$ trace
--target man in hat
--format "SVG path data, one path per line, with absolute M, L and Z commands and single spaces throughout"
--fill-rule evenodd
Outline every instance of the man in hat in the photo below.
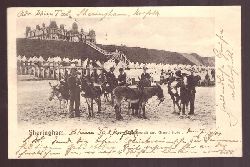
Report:
M 168 70 L 167 75 L 167 80 L 168 84 L 169 82 L 173 82 L 175 79 L 172 71 L 170 70 Z
M 72 68 L 70 74 L 69 78 L 68 79 L 68 83 L 70 98 L 69 117 L 71 118 L 76 117 L 80 117 L 80 112 L 79 108 L 80 104 L 80 93 L 81 89 L 80 87 L 81 83 L 80 79 L 81 73 L 77 72 L 78 71 L 74 68 Z M 75 104 L 75 108 L 74 106 Z
M 160 83 L 161 85 L 166 83 L 165 80 L 166 80 L 165 75 L 165 73 L 163 69 L 161 71 L 160 79 Z
M 125 73 L 123 68 L 119 68 L 120 75 L 119 73 L 118 78 L 118 85 L 121 86 L 125 86 L 126 85 L 126 81 L 127 77 L 126 78 L 126 73 Z
M 108 84 L 113 88 L 115 88 L 117 85 L 117 81 L 116 77 L 114 73 L 115 68 L 113 66 L 109 69 L 111 70 L 107 73 L 107 76 L 106 74 Z
M 98 81 L 99 75 L 98 77 L 97 70 L 98 69 L 93 69 L 93 71 L 91 75 L 91 78 L 92 82 L 97 83 Z
M 146 79 L 150 80 L 151 78 L 150 74 L 148 72 L 147 74 L 147 69 L 148 69 L 145 65 L 143 68 L 143 73 L 141 75 L 141 80 L 145 80 Z
M 195 86 L 196 88 L 197 83 L 196 79 L 194 75 L 194 71 L 195 70 L 191 69 L 190 74 L 187 78 L 188 86 L 189 94 L 190 108 L 190 112 L 187 114 L 192 115 L 194 114 L 194 107 L 195 95 L 196 91 Z
M 144 93 L 144 87 L 148 87 L 151 86 L 151 80 L 150 82 L 151 77 L 149 73 L 147 73 L 147 68 L 145 65 L 143 68 L 143 74 L 142 72 L 140 80 L 138 84 L 138 88 L 140 93 L 140 97 L 143 98 L 144 98 L 145 94 Z
M 175 73 L 175 78 L 174 76 L 176 82 L 177 81 L 178 82 L 177 87 L 181 87 L 181 84 L 183 80 L 182 74 L 181 70 L 177 70 Z
M 108 85 L 109 83 L 110 88 L 109 88 L 111 91 L 111 101 L 112 105 L 114 104 L 114 100 L 112 90 L 113 92 L 113 88 L 114 90 L 117 86 L 118 85 L 116 77 L 114 73 L 115 68 L 113 67 L 111 67 L 109 72 L 107 72 L 106 77 Z
M 189 89 L 186 87 L 187 83 L 187 76 L 188 74 L 184 72 L 183 71 L 181 75 L 182 81 L 181 85 L 184 84 L 184 85 L 180 87 L 180 92 L 179 96 L 180 94 L 181 106 L 182 104 L 181 108 L 182 112 L 179 114 L 184 115 L 185 115 L 186 106 L 188 105 L 190 97 L 189 94 L 190 96 Z
M 210 82 L 210 78 L 208 73 L 208 69 L 205 76 L 205 82 L 206 86 L 209 86 Z

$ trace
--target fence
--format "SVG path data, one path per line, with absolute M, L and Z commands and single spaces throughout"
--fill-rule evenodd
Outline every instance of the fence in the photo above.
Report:
M 59 63 L 53 62 L 33 62 L 23 61 L 19 61 L 17 64 L 17 75 L 32 75 L 41 79 L 45 79 L 60 80 L 69 74 L 71 69 L 74 68 L 83 75 L 90 74 L 90 71 L 94 69 L 102 71 L 102 69 L 101 67 L 97 68 L 98 67 L 93 68 L 86 66 L 79 65 L 81 66 L 69 65 L 63 66 Z

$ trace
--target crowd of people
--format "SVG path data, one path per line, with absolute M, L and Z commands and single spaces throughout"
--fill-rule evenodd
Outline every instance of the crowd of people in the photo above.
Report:
M 69 91 L 70 99 L 69 97 L 70 103 L 69 111 L 70 113 L 70 118 L 75 117 L 79 117 L 80 115 L 79 107 L 80 103 L 81 83 L 82 78 L 87 79 L 89 84 L 98 83 L 102 81 L 103 82 L 107 82 L 107 83 L 111 89 L 113 89 L 118 86 L 128 86 L 129 84 L 127 81 L 127 76 L 123 68 L 119 68 L 119 74 L 117 77 L 114 73 L 115 67 L 111 67 L 109 71 L 105 71 L 100 75 L 97 74 L 97 70 L 95 68 L 91 74 L 89 73 L 82 75 L 77 69 L 73 68 L 71 69 L 70 74 L 66 76 L 60 81 L 61 85 L 66 86 L 68 87 Z M 148 81 L 151 78 L 149 73 L 147 73 L 147 67 L 143 68 L 143 72 L 141 75 L 141 80 L 147 79 Z
M 132 84 L 128 82 L 128 77 L 126 73 L 124 68 L 119 68 L 119 73 L 117 76 L 114 72 L 116 67 L 110 67 L 109 71 L 102 69 L 102 71 L 99 75 L 97 72 L 97 69 L 95 69 L 91 72 L 87 72 L 83 74 L 76 69 L 72 68 L 69 75 L 65 76 L 61 81 L 61 84 L 67 84 L 69 89 L 70 99 L 70 117 L 74 117 L 74 116 L 78 117 L 80 114 L 79 107 L 80 103 L 81 81 L 82 78 L 87 79 L 89 84 L 98 84 L 106 82 L 112 89 L 116 88 L 118 86 L 128 86 Z M 184 77 L 186 77 L 189 83 L 189 90 L 191 94 L 189 101 L 190 101 L 190 110 L 189 114 L 194 114 L 194 107 L 195 95 L 196 91 L 195 88 L 198 84 L 196 82 L 201 79 L 196 80 L 195 71 L 196 70 L 192 69 L 189 71 L 183 71 L 179 70 L 175 71 L 168 70 L 168 71 L 161 70 L 161 76 L 165 75 L 164 83 L 168 85 L 168 92 L 171 97 L 171 82 L 175 81 L 179 82 L 184 80 Z M 143 66 L 142 72 L 138 78 L 142 85 L 142 87 L 150 86 L 154 81 L 146 66 Z M 212 75 L 214 75 L 214 71 L 212 69 Z
M 149 79 L 151 83 L 167 84 L 167 83 L 169 79 L 170 78 L 174 76 L 176 71 L 181 71 L 183 75 L 190 75 L 192 71 L 195 76 L 199 76 L 200 78 L 200 82 L 199 80 L 198 86 L 214 86 L 215 84 L 215 69 L 211 68 L 212 69 L 205 69 L 199 70 L 199 71 L 193 68 L 187 69 L 189 70 L 178 69 L 178 68 L 173 70 L 167 69 L 169 70 L 160 69 L 162 70 L 152 69 L 147 68 L 149 67 L 144 66 L 140 69 L 131 69 L 119 67 L 111 66 L 108 71 L 104 68 L 99 68 L 85 69 L 84 72 L 81 72 L 83 76 L 87 77 L 91 82 L 99 84 L 104 82 L 105 80 L 111 83 L 108 84 L 121 86 L 128 85 L 134 85 L 139 82 L 138 81 L 142 79 L 147 78 Z
M 118 86 L 122 86 L 135 85 L 141 82 L 141 87 L 137 87 L 140 89 L 147 86 L 151 86 L 152 83 L 167 84 L 170 91 L 170 84 L 174 81 L 180 82 L 186 77 L 189 81 L 189 89 L 192 93 L 188 100 L 189 100 L 190 104 L 190 114 L 192 114 L 194 110 L 195 86 L 215 86 L 215 68 L 213 67 L 192 65 L 170 64 L 140 63 L 142 64 L 130 62 L 129 64 L 125 64 L 121 62 L 117 63 L 113 61 L 109 61 L 102 64 L 97 61 L 90 61 L 87 59 L 84 61 L 78 60 L 78 65 L 70 66 L 65 67 L 61 65 L 57 70 L 53 63 L 53 68 L 43 69 L 43 66 L 39 66 L 42 68 L 37 72 L 39 73 L 44 74 L 44 79 L 49 69 L 50 70 L 55 70 L 48 74 L 53 74 L 54 79 L 59 79 L 61 84 L 67 86 L 70 92 L 70 113 L 73 113 L 74 110 L 76 114 L 70 114 L 72 118 L 74 116 L 79 116 L 79 112 L 81 85 L 81 81 L 84 77 L 88 82 L 88 83 L 100 85 L 106 83 L 112 90 Z M 30 62 L 30 67 L 35 68 L 31 63 L 42 62 L 46 64 L 46 61 L 40 57 L 38 58 L 34 57 L 27 60 L 25 56 L 18 56 L 19 67 L 26 67 L 26 62 Z M 58 57 L 52 59 L 48 58 L 47 62 L 66 62 L 66 59 L 62 59 Z M 171 95 L 172 92 L 167 92 Z M 194 84 L 197 80 L 199 82 Z
M 65 68 L 78 67 L 76 68 L 90 69 L 90 75 L 94 75 L 92 76 L 96 79 L 93 81 L 103 80 L 102 72 L 109 71 L 111 67 L 114 67 L 113 72 L 117 78 L 120 73 L 119 69 L 123 69 L 121 73 L 126 73 L 127 82 L 129 80 L 133 80 L 133 83 L 139 81 L 140 75 L 144 66 L 148 68 L 147 73 L 149 73 L 151 77 L 152 82 L 166 83 L 167 78 L 175 72 L 175 71 L 180 70 L 184 73 L 190 73 L 191 68 L 194 72 L 194 75 L 199 75 L 201 78 L 199 85 L 202 86 L 211 86 L 215 85 L 215 68 L 213 67 L 198 65 L 171 64 L 141 63 L 135 62 L 129 62 L 129 64 L 124 64 L 123 62 L 119 62 L 118 64 L 114 61 L 108 61 L 103 63 L 103 64 L 98 61 L 93 61 L 88 59 L 84 60 L 78 59 L 74 59 L 55 57 L 51 58 L 49 57 L 46 61 L 41 57 L 32 57 L 28 58 L 19 55 L 17 58 L 17 68 L 19 74 L 26 74 L 25 70 L 29 69 L 35 71 L 35 66 L 33 65 L 38 65 L 41 69 L 37 72 L 42 73 L 37 76 L 42 75 L 45 80 L 48 73 L 54 74 L 54 72 L 49 72 L 49 70 L 55 70 L 56 79 L 61 78 L 57 75 L 65 73 L 64 66 Z

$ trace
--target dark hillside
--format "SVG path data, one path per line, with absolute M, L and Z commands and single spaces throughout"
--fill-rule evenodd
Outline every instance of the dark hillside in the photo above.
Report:
M 25 55 L 26 57 L 37 56 L 37 57 L 41 56 L 46 59 L 49 57 L 53 57 L 60 56 L 58 57 L 79 58 L 85 59 L 87 58 L 102 61 L 106 61 L 108 58 L 99 52 L 95 50 L 86 44 L 83 43 L 49 40 L 28 39 L 20 38 L 16 40 L 17 46 L 17 55 Z M 132 47 L 109 45 L 102 45 L 98 44 L 99 47 L 108 51 L 115 51 L 116 49 L 123 52 L 127 57 L 130 61 L 134 62 L 145 63 L 157 63 L 172 64 L 176 64 L 205 65 L 214 66 L 214 57 L 202 57 L 195 53 L 190 54 L 186 54 L 180 53 L 161 50 L 141 48 L 139 47 Z
M 95 50 L 89 46 L 83 43 L 77 43 L 63 41 L 47 40 L 27 39 L 17 39 L 17 55 L 25 55 L 26 57 L 35 56 L 41 56 L 46 59 L 49 57 L 54 57 L 58 56 L 60 57 L 77 58 L 81 58 L 83 59 L 90 58 L 94 60 L 98 60 L 105 61 L 107 58 L 102 54 Z

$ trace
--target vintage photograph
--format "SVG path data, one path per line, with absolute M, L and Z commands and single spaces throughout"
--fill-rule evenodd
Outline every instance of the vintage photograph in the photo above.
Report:
M 74 127 L 83 124 L 117 126 L 113 123 L 119 121 L 122 126 L 139 121 L 148 124 L 155 123 L 163 126 L 184 127 L 200 126 L 209 127 L 214 127 L 216 118 L 215 113 L 215 58 L 213 52 L 214 18 L 149 18 L 145 20 L 138 18 L 119 19 L 113 18 L 101 21 L 97 18 L 80 19 L 74 20 L 68 18 L 64 19 L 17 19 L 16 55 L 17 67 L 17 110 L 18 124 L 33 124 L 62 123 L 66 120 L 71 121 Z
M 162 8 L 115 8 L 65 8 L 18 8 L 8 13 L 14 20 L 9 19 L 9 33 L 14 32 L 11 36 L 9 44 L 9 69 L 9 80 L 14 84 L 9 87 L 13 92 L 11 100 L 13 108 L 9 114 L 9 121 L 14 128 L 8 132 L 13 136 L 20 135 L 16 140 L 16 149 L 12 148 L 12 158 L 34 158 L 125 157 L 151 157 L 155 155 L 162 157 L 194 157 L 219 155 L 224 156 L 240 155 L 242 149 L 236 145 L 241 142 L 239 138 L 235 140 L 224 140 L 222 131 L 218 130 L 224 123 L 229 127 L 240 127 L 240 112 L 236 114 L 228 111 L 231 95 L 236 104 L 240 98 L 238 83 L 233 82 L 240 74 L 237 64 L 240 60 L 240 55 L 234 59 L 238 46 L 233 52 L 230 47 L 239 44 L 228 41 L 236 38 L 224 38 L 227 34 L 226 27 L 218 27 L 219 19 L 212 15 L 212 7 L 206 9 L 203 15 L 199 14 L 203 9 L 196 10 L 196 14 L 179 14 L 188 12 L 181 9 L 173 9 L 168 12 Z M 235 105 L 234 111 L 238 111 L 239 107 Z M 228 142 L 232 143 L 228 149 Z M 239 137 L 240 131 L 236 131 Z

